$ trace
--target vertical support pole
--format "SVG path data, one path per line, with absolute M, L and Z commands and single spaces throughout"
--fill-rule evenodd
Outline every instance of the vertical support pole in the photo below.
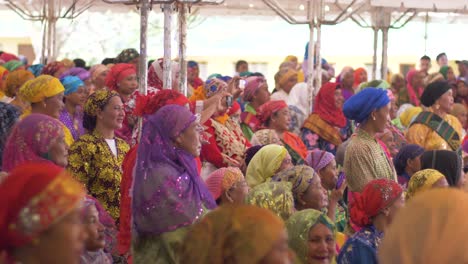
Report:
M 315 16 L 314 11 L 315 6 L 314 4 L 315 0 L 309 0 L 308 5 L 308 16 L 310 32 L 310 36 L 308 50 L 308 63 L 307 84 L 308 90 L 309 112 L 312 112 L 313 105 L 314 91 L 314 77 L 315 73 L 314 68 L 314 60 L 315 56 L 314 47 L 315 46 L 314 39 Z
M 163 89 L 172 89 L 171 54 L 171 46 L 172 16 L 172 4 L 163 4 L 164 20 L 164 48 L 163 71 Z
M 386 80 L 387 79 L 387 75 L 388 57 L 388 53 L 387 55 L 388 49 L 388 35 L 389 29 L 388 27 L 384 27 L 383 29 L 382 27 L 382 52 L 381 71 L 381 78 L 382 80 Z
M 150 10 L 149 0 L 140 0 L 141 5 L 140 8 L 140 47 L 139 70 L 139 92 L 144 95 L 148 94 L 147 93 L 147 36 L 148 20 L 149 8 Z
M 46 52 L 47 44 L 47 32 L 48 22 L 46 21 L 42 21 L 43 25 L 42 35 L 42 39 L 41 56 L 41 63 L 43 64 L 47 64 Z
M 188 91 L 187 88 L 187 71 L 186 52 L 186 48 L 187 26 L 187 8 L 186 4 L 181 3 L 179 6 L 179 65 L 180 69 L 179 78 L 179 91 L 186 96 Z
M 54 6 L 54 0 L 49 0 L 47 6 L 46 18 L 47 24 L 47 54 L 46 54 L 48 62 L 52 62 L 53 61 L 52 54 L 52 34 L 53 22 L 54 10 L 53 12 Z
M 378 40 L 378 33 L 379 29 L 375 26 L 373 27 L 374 35 L 374 44 L 373 57 L 372 74 L 372 78 L 374 81 L 377 77 L 377 58 Z

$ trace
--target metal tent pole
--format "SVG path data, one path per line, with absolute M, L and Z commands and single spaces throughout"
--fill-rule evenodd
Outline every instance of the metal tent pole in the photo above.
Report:
M 186 96 L 188 91 L 187 88 L 187 73 L 186 50 L 186 46 L 187 24 L 187 4 L 179 4 L 179 42 L 179 65 L 180 69 L 179 78 L 179 91 Z
M 382 52 L 381 71 L 381 78 L 382 80 L 386 80 L 387 75 L 388 61 L 388 37 L 389 29 L 388 27 L 384 27 L 383 29 L 382 27 Z
M 172 80 L 171 57 L 171 46 L 172 16 L 172 4 L 163 4 L 164 18 L 164 48 L 163 71 L 163 89 L 172 89 Z
M 141 0 L 140 13 L 140 47 L 139 70 L 139 92 L 144 95 L 148 94 L 147 93 L 147 38 L 148 18 L 150 6 L 149 3 L 150 0 Z
M 308 5 L 308 14 L 310 33 L 309 39 L 308 54 L 308 67 L 307 80 L 308 94 L 309 108 L 309 112 L 312 112 L 313 105 L 314 91 L 314 62 L 315 54 L 314 49 L 315 51 L 314 45 L 315 47 L 314 38 L 315 16 L 314 12 L 315 10 L 314 0 L 309 0 Z
M 374 35 L 374 39 L 373 56 L 372 74 L 372 79 L 376 79 L 377 71 L 377 58 L 378 40 L 378 33 L 379 29 L 377 27 L 373 27 Z

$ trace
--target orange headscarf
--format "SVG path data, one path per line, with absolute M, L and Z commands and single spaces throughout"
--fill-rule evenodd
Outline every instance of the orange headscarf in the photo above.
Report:
M 367 75 L 367 71 L 363 68 L 359 68 L 354 71 L 354 80 L 353 87 L 358 87 L 361 83 L 360 79 L 360 75 L 364 72 L 366 72 Z M 367 81 L 366 79 L 365 81 Z

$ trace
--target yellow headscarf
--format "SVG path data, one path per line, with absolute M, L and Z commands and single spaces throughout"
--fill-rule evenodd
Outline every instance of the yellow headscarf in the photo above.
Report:
M 284 73 L 280 75 L 278 84 L 279 84 L 280 87 L 283 87 L 289 79 L 293 76 L 297 76 L 297 71 L 293 69 L 289 68 Z
M 275 145 L 267 145 L 260 149 L 254 156 L 250 162 L 247 168 L 246 175 L 246 180 L 250 188 L 252 188 L 266 181 L 274 175 L 280 167 L 283 161 L 287 154 L 287 150 L 283 146 Z
M 421 263 L 428 264 L 451 263 L 468 263 L 468 250 L 466 250 L 466 245 L 468 241 L 468 225 L 466 225 L 466 212 L 468 212 L 468 194 L 460 190 L 449 188 L 445 189 L 435 189 L 429 190 L 415 197 L 408 202 L 405 207 L 401 209 L 393 220 L 391 225 L 385 231 L 385 236 L 378 250 L 380 264 L 414 264 Z
M 294 201 L 292 191 L 292 184 L 288 182 L 265 182 L 253 188 L 249 193 L 246 199 L 246 203 L 270 210 L 280 217 L 285 221 L 294 213 Z
M 36 78 L 28 81 L 20 88 L 19 92 L 19 96 L 25 101 L 32 103 L 36 103 L 40 102 L 49 97 L 52 97 L 60 93 L 64 92 L 64 88 L 59 79 L 49 75 L 41 75 Z
M 181 252 L 181 259 L 187 263 L 198 264 L 247 263 L 259 263 L 270 251 L 275 243 L 280 237 L 285 228 L 283 221 L 278 217 L 268 210 L 252 206 L 234 206 L 229 205 L 220 207 L 208 214 L 199 222 L 192 226 L 185 239 Z
M 404 111 L 400 116 L 400 120 L 403 126 L 408 127 L 413 119 L 415 117 L 420 113 L 422 112 L 422 108 L 420 107 L 411 107 Z
M 406 194 L 406 200 L 408 200 L 413 197 L 418 193 L 431 189 L 433 184 L 440 180 L 441 179 L 446 177 L 438 171 L 433 169 L 426 169 L 417 172 L 412 176 L 408 184 L 408 188 Z

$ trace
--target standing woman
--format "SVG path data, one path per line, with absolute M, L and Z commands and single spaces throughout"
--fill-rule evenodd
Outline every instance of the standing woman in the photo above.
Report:
M 420 99 L 422 95 L 424 90 L 423 86 L 424 82 L 423 77 L 424 79 L 423 73 L 417 70 L 413 69 L 407 73 L 406 80 L 406 89 L 401 89 L 398 94 L 398 102 L 400 106 L 404 104 L 409 103 L 415 106 L 420 106 Z
M 343 113 L 342 109 L 344 101 L 341 86 L 335 83 L 328 82 L 322 86 L 316 98 L 313 112 L 306 120 L 303 125 L 301 137 L 308 150 L 319 149 L 336 154 L 337 147 L 351 135 L 351 124 L 347 120 Z
M 367 88 L 351 98 L 344 104 L 343 111 L 346 117 L 357 122 L 359 125 L 356 135 L 352 137 L 346 149 L 344 161 L 344 170 L 350 191 L 355 192 L 361 192 L 365 185 L 373 179 L 384 178 L 396 181 L 396 174 L 392 163 L 387 156 L 379 143 L 375 140 L 375 135 L 384 131 L 387 123 L 390 107 L 390 100 L 385 90 L 374 88 Z
M 24 101 L 20 96 L 17 96 L 20 88 L 24 83 L 30 80 L 35 78 L 33 74 L 29 71 L 25 70 L 18 70 L 8 74 L 5 83 L 5 95 L 11 98 L 15 98 L 9 104 L 16 106 L 22 113 L 31 111 L 29 103 Z
M 20 113 L 18 109 L 10 104 L 5 104 L 7 103 L 0 102 L 0 171 L 3 171 L 2 166 L 2 160 L 4 148 L 5 148 L 8 137 L 10 134 L 13 127 L 19 119 Z
M 421 97 L 421 103 L 428 109 L 420 113 L 411 124 L 407 132 L 406 136 L 408 143 L 420 145 L 426 150 L 449 150 L 456 151 L 459 149 L 461 142 L 462 128 L 461 124 L 457 118 L 449 114 L 453 108 L 454 101 L 450 85 L 444 81 L 438 81 L 428 85 Z
M 78 77 L 74 76 L 67 76 L 61 79 L 61 81 L 65 89 L 64 98 L 65 106 L 60 113 L 59 119 L 70 131 L 75 141 L 79 139 L 85 132 L 83 125 L 83 110 L 82 108 L 87 98 L 87 93 L 83 82 Z
M 297 84 L 298 78 L 297 72 L 294 68 L 287 67 L 279 70 L 279 71 L 275 76 L 275 80 L 278 80 L 276 84 L 276 90 L 278 90 L 271 95 L 271 100 L 280 100 L 287 101 L 290 93 L 293 87 Z
M 216 204 L 206 186 L 203 182 L 196 168 L 195 157 L 199 155 L 201 147 L 199 123 L 196 116 L 191 113 L 187 108 L 177 105 L 166 105 L 148 118 L 143 128 L 141 140 L 142 144 L 139 145 L 137 162 L 135 166 L 135 174 L 132 198 L 133 227 L 135 231 L 134 242 L 134 263 L 176 263 L 179 256 L 175 251 L 180 247 L 188 227 L 198 220 L 209 210 L 215 208 Z
M 86 102 L 84 108 L 83 127 L 89 131 L 70 147 L 69 163 L 68 168 L 79 181 L 83 183 L 87 187 L 89 194 L 97 198 L 114 219 L 118 222 L 119 216 L 120 192 L 120 183 L 122 175 L 122 162 L 129 148 L 129 146 L 122 139 L 115 137 L 115 131 L 121 127 L 124 117 L 123 103 L 118 93 L 113 91 L 101 90 L 92 94 Z

